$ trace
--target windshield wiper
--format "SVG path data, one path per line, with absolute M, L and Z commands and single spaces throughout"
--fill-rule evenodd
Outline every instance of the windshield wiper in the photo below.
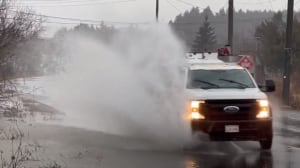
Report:
M 237 81 L 226 79 L 221 78 L 218 80 L 225 81 L 230 83 L 234 83 L 239 85 L 244 88 L 249 88 L 249 86 L 248 85 Z
M 210 86 L 214 86 L 214 88 L 220 88 L 220 86 L 216 84 L 206 81 L 197 79 L 196 79 L 192 81 L 204 83 L 210 85 Z

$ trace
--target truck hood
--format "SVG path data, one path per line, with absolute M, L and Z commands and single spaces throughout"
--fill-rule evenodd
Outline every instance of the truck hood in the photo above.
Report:
M 248 88 L 246 89 L 206 89 L 208 90 L 202 89 L 187 89 L 187 95 L 189 99 L 194 100 L 212 100 L 231 99 L 265 99 L 267 98 L 266 94 L 262 92 L 257 88 Z

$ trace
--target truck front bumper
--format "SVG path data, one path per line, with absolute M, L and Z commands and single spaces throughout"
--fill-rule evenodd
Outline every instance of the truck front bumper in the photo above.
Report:
M 254 120 L 232 121 L 219 121 L 197 120 L 192 120 L 191 125 L 193 134 L 194 133 L 199 132 L 203 132 L 209 134 L 210 138 L 210 140 L 215 141 L 246 141 L 251 140 L 255 141 L 260 140 L 266 140 L 272 138 L 273 135 L 272 130 L 272 119 L 265 119 L 261 120 Z M 225 127 L 228 125 L 234 125 L 239 127 L 239 131 L 234 133 L 229 133 L 225 131 Z

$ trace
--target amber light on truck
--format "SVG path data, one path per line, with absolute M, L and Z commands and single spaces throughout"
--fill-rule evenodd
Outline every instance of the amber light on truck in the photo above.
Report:
M 205 119 L 204 115 L 201 114 L 201 104 L 205 103 L 203 102 L 205 101 L 191 101 L 190 105 L 191 119 L 199 120 L 204 119 Z
M 269 104 L 268 100 L 259 100 L 257 101 L 259 105 L 259 111 L 257 115 L 256 114 L 256 118 L 261 118 L 261 119 L 265 118 L 269 118 L 270 117 L 270 113 Z

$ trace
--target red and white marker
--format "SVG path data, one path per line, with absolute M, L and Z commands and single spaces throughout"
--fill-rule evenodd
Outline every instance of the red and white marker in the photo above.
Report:
M 249 70 L 253 67 L 253 63 L 252 60 L 251 60 L 246 56 L 245 56 L 238 62 L 238 66 L 239 65 L 243 67 L 248 69 Z

